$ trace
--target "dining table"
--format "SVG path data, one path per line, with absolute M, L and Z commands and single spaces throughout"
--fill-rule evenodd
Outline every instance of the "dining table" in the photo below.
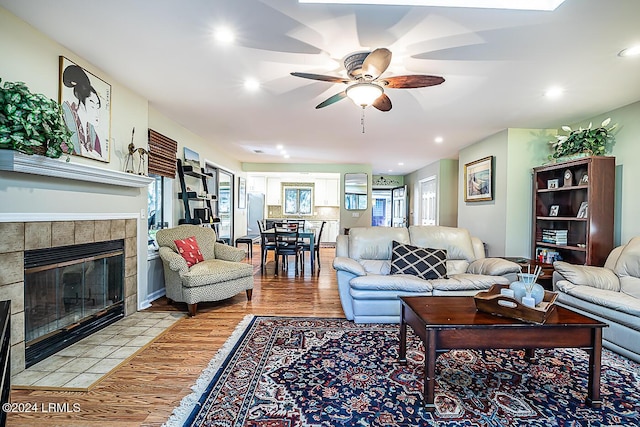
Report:
M 309 247 L 311 256 L 310 259 L 310 266 L 312 274 L 314 273 L 314 252 L 315 238 L 316 228 L 308 228 L 307 227 L 298 230 L 299 238 L 304 239 L 309 239 Z M 269 235 L 275 235 L 275 229 L 271 228 L 263 231 L 264 234 Z M 260 261 L 264 263 L 264 260 Z

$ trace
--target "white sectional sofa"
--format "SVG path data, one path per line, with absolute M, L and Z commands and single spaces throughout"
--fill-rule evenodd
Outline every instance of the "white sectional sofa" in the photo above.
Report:
M 516 280 L 521 268 L 517 264 L 500 258 L 486 258 L 483 244 L 478 238 L 472 237 L 467 229 L 438 226 L 412 226 L 408 228 L 373 227 L 361 227 L 351 228 L 348 235 L 338 236 L 333 266 L 336 271 L 341 302 L 346 318 L 357 323 L 400 323 L 400 296 L 423 295 L 472 295 L 489 288 L 495 283 L 506 284 Z M 446 278 L 424 279 L 412 274 L 392 274 L 392 252 L 393 240 L 403 245 L 446 250 Z
M 553 289 L 558 292 L 557 303 L 606 323 L 610 326 L 603 329 L 603 346 L 640 363 L 640 237 L 635 237 L 626 244 L 618 247 L 611 251 L 603 267 L 575 265 L 560 261 L 554 262 Z

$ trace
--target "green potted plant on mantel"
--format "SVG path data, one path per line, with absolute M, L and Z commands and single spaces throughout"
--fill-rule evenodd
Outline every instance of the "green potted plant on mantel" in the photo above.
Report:
M 577 155 L 598 156 L 603 155 L 610 150 L 614 140 L 613 130 L 617 127 L 617 124 L 609 125 L 612 119 L 608 118 L 602 122 L 600 127 L 593 127 L 591 122 L 585 130 L 581 126 L 578 130 L 573 130 L 568 126 L 562 126 L 562 130 L 569 133 L 566 135 L 557 135 L 555 141 L 550 141 L 554 151 L 549 157 L 549 160 L 556 160 L 565 157 Z
M 0 88 L 0 149 L 8 149 L 27 154 L 40 154 L 52 158 L 58 158 L 67 153 L 67 162 L 71 159 L 68 155 L 72 150 L 71 133 L 64 122 L 61 107 L 57 102 L 41 94 L 33 94 L 23 82 L 5 82 Z

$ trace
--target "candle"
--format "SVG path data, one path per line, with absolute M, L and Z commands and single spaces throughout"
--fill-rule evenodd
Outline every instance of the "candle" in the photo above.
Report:
M 535 307 L 535 300 L 533 297 L 529 297 L 525 296 L 522 299 L 522 304 L 528 307 L 533 308 Z
M 502 288 L 500 294 L 512 298 L 516 297 L 515 296 L 514 290 L 506 288 Z

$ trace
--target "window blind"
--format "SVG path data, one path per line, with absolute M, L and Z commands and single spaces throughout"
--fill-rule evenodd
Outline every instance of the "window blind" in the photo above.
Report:
M 149 152 L 148 169 L 148 173 L 174 179 L 176 174 L 176 164 L 177 142 L 149 128 L 148 133 Z

